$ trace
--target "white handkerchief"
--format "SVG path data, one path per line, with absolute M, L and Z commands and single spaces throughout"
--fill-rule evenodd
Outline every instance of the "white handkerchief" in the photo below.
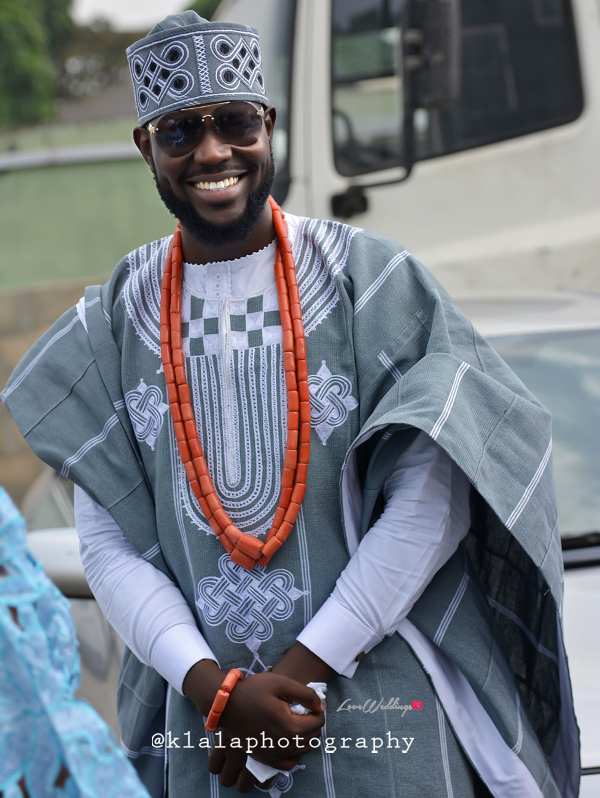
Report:
M 273 777 L 280 773 L 286 773 L 287 771 L 277 769 L 262 763 L 248 756 L 246 764 L 247 769 L 262 783 Z M 326 683 L 320 682 L 311 682 L 306 685 L 314 690 L 323 701 L 325 699 L 327 687 Z M 295 714 L 304 715 L 310 712 L 306 707 L 297 702 L 290 706 L 291 711 Z

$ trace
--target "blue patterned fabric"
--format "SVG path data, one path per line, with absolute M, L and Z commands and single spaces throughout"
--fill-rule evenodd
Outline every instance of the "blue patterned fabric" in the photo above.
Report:
M 24 521 L 4 489 L 0 488 L 0 676 L 2 724 L 0 728 L 0 791 L 5 798 L 23 798 L 22 785 L 31 798 L 95 796 L 127 798 L 147 798 L 147 793 L 116 743 L 111 731 L 90 706 L 73 697 L 81 679 L 76 637 L 69 610 L 69 603 L 52 583 L 27 549 Z

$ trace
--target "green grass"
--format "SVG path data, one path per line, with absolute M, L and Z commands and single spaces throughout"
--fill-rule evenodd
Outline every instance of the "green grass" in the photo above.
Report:
M 108 274 L 122 257 L 136 247 L 172 232 L 176 223 L 161 203 L 146 163 L 138 160 L 22 170 L 0 174 L 0 287 L 21 286 L 40 281 L 68 279 Z

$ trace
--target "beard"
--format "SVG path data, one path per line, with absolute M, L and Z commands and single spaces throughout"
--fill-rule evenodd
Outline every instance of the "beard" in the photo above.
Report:
M 155 168 L 152 169 L 154 179 L 158 193 L 166 208 L 189 232 L 200 243 L 210 246 L 220 246 L 248 239 L 257 227 L 271 191 L 275 175 L 273 153 L 271 147 L 269 168 L 264 178 L 256 189 L 248 195 L 245 211 L 238 219 L 228 224 L 220 226 L 208 223 L 198 215 L 191 202 L 179 199 L 170 188 L 162 187 L 158 181 Z

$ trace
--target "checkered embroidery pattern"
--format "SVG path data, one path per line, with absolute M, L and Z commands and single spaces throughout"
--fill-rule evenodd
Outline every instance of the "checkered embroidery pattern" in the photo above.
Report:
M 194 356 L 216 354 L 219 350 L 220 302 L 216 300 L 209 300 L 184 292 L 182 312 L 182 342 L 184 354 L 188 356 Z
M 239 350 L 282 342 L 282 332 L 276 288 L 273 286 L 261 294 L 247 298 L 228 300 L 230 347 Z M 201 298 L 184 291 L 182 306 L 182 339 L 184 355 L 190 357 L 215 354 L 219 353 L 219 336 L 221 332 L 221 315 L 224 300 Z

